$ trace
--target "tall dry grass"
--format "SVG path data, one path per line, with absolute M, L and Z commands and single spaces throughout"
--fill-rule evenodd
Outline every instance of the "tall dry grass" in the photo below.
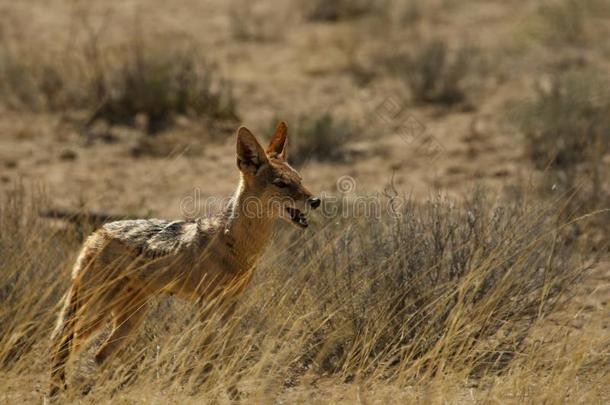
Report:
M 186 403 L 242 401 L 246 403 L 293 402 L 365 402 L 372 400 L 432 402 L 497 401 L 519 403 L 562 402 L 601 403 L 608 396 L 602 383 L 610 370 L 603 348 L 608 336 L 570 329 L 565 325 L 576 313 L 564 305 L 592 263 L 581 259 L 560 215 L 562 201 L 518 200 L 493 200 L 480 190 L 462 203 L 436 197 L 422 204 L 401 200 L 391 192 L 377 200 L 390 204 L 391 210 L 370 210 L 371 204 L 346 200 L 326 205 L 330 218 L 316 217 L 306 234 L 283 228 L 257 270 L 254 281 L 240 301 L 236 315 L 224 323 L 216 316 L 201 324 L 196 307 L 168 298 L 157 298 L 137 339 L 100 371 L 92 365 L 91 354 L 101 339 L 94 340 L 69 366 L 69 388 L 60 399 L 66 402 L 173 402 Z M 43 197 L 31 197 L 19 185 L 0 204 L 0 330 L 0 390 L 8 403 L 41 401 L 48 383 L 48 344 L 60 297 L 66 288 L 80 240 L 79 234 L 58 228 L 37 216 Z

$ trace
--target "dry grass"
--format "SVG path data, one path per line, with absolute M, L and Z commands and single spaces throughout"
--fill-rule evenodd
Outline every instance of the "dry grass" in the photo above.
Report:
M 321 21 L 332 22 L 357 18 L 366 16 L 384 14 L 389 2 L 386 0 L 332 0 L 323 1 L 317 0 L 310 2 L 303 2 L 303 7 L 307 18 L 313 21 Z
M 292 130 L 294 134 L 291 138 L 289 146 L 289 159 L 291 163 L 298 167 L 308 162 L 319 162 L 323 161 L 332 162 L 340 162 L 345 159 L 349 142 L 357 139 L 358 131 L 352 124 L 345 120 L 341 121 L 329 113 L 325 113 L 318 116 L 310 117 L 302 116 L 297 120 L 295 120 L 295 126 Z M 273 129 L 279 119 L 274 118 L 265 133 L 273 133 Z
M 337 202 L 324 207 L 334 217 L 315 221 L 315 233 L 289 233 L 271 248 L 233 318 L 223 325 L 214 317 L 204 324 L 197 322 L 197 308 L 167 298 L 157 299 L 137 340 L 101 371 L 90 364 L 91 350 L 85 351 L 70 368 L 70 388 L 63 395 L 63 401 L 110 402 L 148 402 L 162 399 L 179 402 L 230 401 L 256 402 L 324 400 L 330 397 L 344 403 L 358 397 L 427 402 L 502 399 L 509 402 L 568 401 L 602 401 L 604 393 L 600 380 L 610 371 L 597 336 L 573 331 L 563 325 L 550 328 L 547 318 L 556 313 L 588 268 L 579 258 L 557 215 L 557 203 L 515 201 L 492 204 L 480 191 L 462 204 L 436 197 L 421 206 L 412 202 L 401 204 L 395 193 L 383 200 L 394 208 L 374 216 L 363 211 L 362 200 Z M 4 376 L 1 387 L 7 401 L 39 401 L 47 387 L 48 341 L 59 299 L 67 285 L 69 270 L 80 245 L 76 234 L 58 230 L 37 217 L 40 199 L 25 198 L 23 189 L 18 187 L 3 199 L 0 211 L 0 296 L 4 305 L 1 314 L 0 362 Z M 209 336 L 217 336 L 209 345 L 203 344 Z
M 543 2 L 539 5 L 538 14 L 541 24 L 539 32 L 541 38 L 553 45 L 570 45 L 574 46 L 581 45 L 591 39 L 588 34 L 591 30 L 595 18 L 609 15 L 610 9 L 607 2 L 602 0 L 553 0 Z
M 541 4 L 539 11 L 540 16 L 544 23 L 546 30 L 548 40 L 558 43 L 569 43 L 576 44 L 583 41 L 585 33 L 585 15 L 587 11 L 583 4 L 588 2 L 582 2 L 571 0 L 562 0 L 560 1 L 549 2 Z
M 576 200 L 584 205 L 585 210 L 592 209 L 605 200 L 607 192 L 604 186 L 603 159 L 609 149 L 610 141 L 610 119 L 608 115 L 610 108 L 610 95 L 608 91 L 607 82 L 598 72 L 590 69 L 571 69 L 552 74 L 547 82 L 537 84 L 534 101 L 519 104 L 513 111 L 513 115 L 525 137 L 525 154 L 537 169 L 548 170 L 550 174 L 547 178 L 552 183 L 554 188 L 565 192 L 580 188 L 581 196 Z
M 193 56 L 195 50 L 187 49 L 182 51 L 169 48 L 149 51 L 141 47 L 136 47 L 117 63 L 117 71 L 106 80 L 102 79 L 95 85 L 100 93 L 99 106 L 89 120 L 102 119 L 112 124 L 133 124 L 139 114 L 146 118 L 146 128 L 149 133 L 158 132 L 171 123 L 177 115 L 188 115 L 194 117 L 205 117 L 211 120 L 236 119 L 236 109 L 229 82 L 217 79 L 213 68 L 199 66 Z
M 239 0 L 232 0 L 229 15 L 230 26 L 233 38 L 238 41 L 254 41 L 258 42 L 281 41 L 284 34 L 283 29 L 285 25 L 276 23 L 279 19 L 286 23 L 290 20 L 294 13 L 290 10 L 290 4 L 276 5 L 263 2 L 258 2 Z
M 136 19 L 133 33 L 117 43 L 105 38 L 102 32 L 92 32 L 85 20 L 77 24 L 85 26 L 79 32 L 82 39 L 60 51 L 46 52 L 43 44 L 21 44 L 7 35 L 0 35 L 0 96 L 6 104 L 16 109 L 60 111 L 86 111 L 87 117 L 81 124 L 88 128 L 100 119 L 110 125 L 125 125 L 134 126 L 138 121 L 148 133 L 156 133 L 173 124 L 178 116 L 187 116 L 207 123 L 225 120 L 231 121 L 237 119 L 237 109 L 230 81 L 223 79 L 212 65 L 206 63 L 191 39 L 182 37 L 160 38 L 142 36 Z M 31 47 L 39 47 L 43 51 L 33 52 Z
M 537 168 L 552 166 L 559 168 L 567 168 L 590 160 L 596 161 L 607 152 L 610 141 L 610 119 L 606 113 L 610 108 L 610 96 L 607 83 L 599 73 L 591 70 L 570 70 L 552 74 L 546 83 L 538 83 L 534 100 L 530 103 L 522 104 L 517 115 L 518 121 L 526 137 L 526 151 L 529 158 Z
M 416 51 L 411 54 L 395 58 L 391 67 L 406 84 L 414 101 L 418 103 L 433 103 L 449 105 L 465 101 L 467 90 L 465 86 L 465 80 L 473 66 L 474 49 L 464 45 L 454 52 L 450 52 L 447 41 L 440 39 L 434 39 L 425 43 Z

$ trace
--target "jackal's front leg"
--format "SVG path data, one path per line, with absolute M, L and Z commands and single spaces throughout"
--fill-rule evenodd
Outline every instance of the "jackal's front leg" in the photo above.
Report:
M 139 327 L 144 319 L 148 308 L 147 297 L 144 293 L 135 293 L 117 303 L 113 308 L 112 331 L 100 348 L 95 356 L 95 360 L 98 365 L 102 365 L 106 360 L 132 338 L 136 335 Z

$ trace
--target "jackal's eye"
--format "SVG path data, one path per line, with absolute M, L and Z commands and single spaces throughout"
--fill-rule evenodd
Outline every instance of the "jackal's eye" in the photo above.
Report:
M 276 179 L 271 183 L 273 184 L 277 187 L 280 188 L 284 188 L 288 187 L 288 183 L 280 179 Z

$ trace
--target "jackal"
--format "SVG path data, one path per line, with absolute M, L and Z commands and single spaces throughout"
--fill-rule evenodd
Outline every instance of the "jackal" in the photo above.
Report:
M 102 344 L 95 356 L 96 363 L 100 365 L 132 336 L 144 318 L 150 297 L 160 294 L 172 294 L 182 299 L 206 303 L 211 300 L 230 301 L 244 290 L 250 279 L 256 263 L 271 238 L 274 219 L 280 216 L 301 228 L 307 228 L 306 212 L 308 208 L 317 208 L 322 202 L 303 186 L 300 174 L 286 162 L 287 140 L 287 126 L 280 121 L 265 151 L 252 133 L 244 127 L 239 128 L 237 135 L 237 165 L 241 174 L 237 189 L 224 210 L 216 216 L 202 217 L 192 221 L 168 221 L 156 219 L 127 220 L 108 223 L 92 234 L 85 242 L 73 269 L 70 288 L 63 299 L 63 307 L 52 337 L 51 382 L 50 397 L 55 396 L 61 387 L 66 387 L 65 368 L 70 355 L 110 319 L 112 327 L 110 334 Z

